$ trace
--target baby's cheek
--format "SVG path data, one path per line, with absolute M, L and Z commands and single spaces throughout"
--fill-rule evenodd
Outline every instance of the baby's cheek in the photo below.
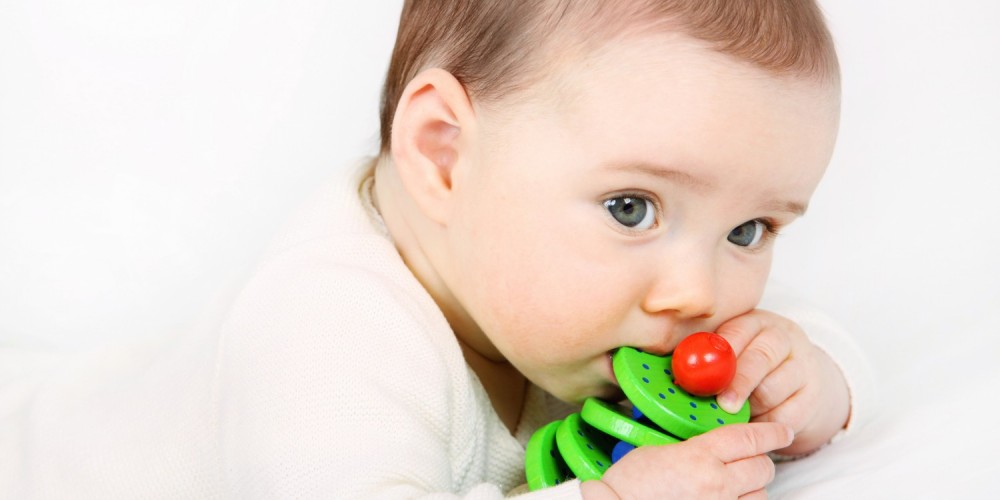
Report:
M 720 323 L 756 308 L 762 296 L 768 276 L 769 267 L 769 260 L 766 265 L 760 263 L 753 265 L 740 265 L 724 271 L 721 275 L 728 277 L 721 284 L 718 300 L 719 308 L 715 318 Z M 717 324 L 710 329 L 714 330 Z
M 580 243 L 552 228 L 546 233 L 540 230 L 511 231 L 509 226 L 499 227 L 476 242 L 478 250 L 464 257 L 469 260 L 462 273 L 466 291 L 475 295 L 480 317 L 490 330 L 490 335 L 501 350 L 525 357 L 545 356 L 561 362 L 592 355 L 594 351 L 612 348 L 607 338 L 623 316 L 626 306 L 621 286 L 620 270 L 611 269 L 607 262 L 597 262 L 587 255 L 581 255 Z

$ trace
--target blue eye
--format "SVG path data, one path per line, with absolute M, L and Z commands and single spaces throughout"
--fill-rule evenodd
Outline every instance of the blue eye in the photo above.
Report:
M 727 239 L 732 243 L 739 246 L 746 247 L 754 246 L 760 242 L 768 228 L 765 223 L 759 220 L 753 220 L 744 223 L 736 227 L 730 232 Z
M 655 220 L 655 207 L 649 199 L 635 196 L 618 196 L 604 201 L 604 206 L 615 220 L 621 225 L 634 230 L 644 230 L 653 227 Z

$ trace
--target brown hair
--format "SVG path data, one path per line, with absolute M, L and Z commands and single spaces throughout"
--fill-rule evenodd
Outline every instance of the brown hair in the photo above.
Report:
M 835 82 L 839 80 L 838 64 L 832 41 L 819 8 L 812 0 L 405 0 L 395 46 L 383 90 L 380 116 L 381 134 L 381 156 L 389 153 L 392 122 L 400 96 L 407 83 L 422 70 L 437 66 L 453 74 L 473 99 L 483 103 L 493 102 L 528 87 L 550 62 L 555 49 L 571 50 L 637 32 L 666 31 L 680 32 L 708 43 L 716 50 L 743 60 L 772 73 Z

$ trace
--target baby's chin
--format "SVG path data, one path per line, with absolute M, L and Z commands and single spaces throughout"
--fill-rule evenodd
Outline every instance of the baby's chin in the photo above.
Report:
M 548 369 L 535 372 L 536 377 L 529 377 L 535 384 L 561 401 L 572 404 L 582 404 L 587 398 L 596 398 L 611 402 L 618 402 L 626 399 L 614 376 L 610 355 L 602 355 L 586 361 L 569 366 L 555 366 Z
M 625 400 L 625 395 L 618 386 L 611 384 L 604 384 L 599 386 L 585 387 L 558 387 L 551 389 L 541 387 L 560 400 L 567 403 L 581 405 L 588 398 L 596 398 L 611 402 L 619 402 Z
M 587 397 L 596 397 L 596 398 L 611 402 L 620 402 L 627 399 L 620 387 L 616 386 L 609 386 L 600 394 L 596 394 Z M 583 399 L 579 402 L 582 403 Z

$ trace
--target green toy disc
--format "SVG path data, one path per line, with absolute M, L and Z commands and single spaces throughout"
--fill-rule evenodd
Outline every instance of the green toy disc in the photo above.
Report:
M 613 370 L 622 390 L 631 402 L 649 419 L 671 434 L 686 439 L 730 423 L 744 423 L 749 421 L 750 413 L 749 403 L 745 403 L 737 414 L 730 414 L 718 406 L 715 396 L 703 397 L 690 395 L 674 384 L 671 370 L 671 356 L 661 357 L 646 353 L 630 347 L 621 347 L 613 357 Z
M 532 436 L 527 444 L 525 458 L 525 470 L 528 487 L 532 491 L 556 485 L 573 478 L 573 475 L 557 450 L 556 441 L 557 429 L 561 426 L 562 420 L 556 420 L 538 429 Z
M 637 421 L 632 418 L 630 409 L 620 405 L 610 403 L 594 398 L 590 398 L 585 401 L 581 411 L 581 418 L 596 429 L 616 438 L 635 446 L 672 444 L 680 442 L 681 440 Z
M 614 443 L 610 437 L 592 428 L 581 419 L 579 413 L 574 413 L 566 418 L 557 430 L 556 440 L 559 451 L 571 471 L 582 481 L 599 479 L 612 464 L 610 453 Z

